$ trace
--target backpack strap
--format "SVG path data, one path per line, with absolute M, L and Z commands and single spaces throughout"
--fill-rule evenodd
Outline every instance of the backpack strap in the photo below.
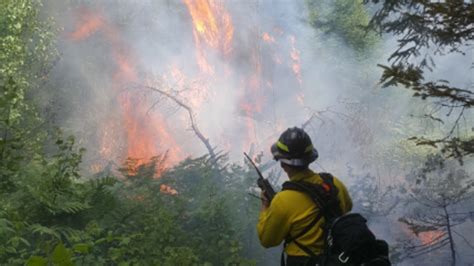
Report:
M 298 242 L 296 239 L 306 234 L 311 228 L 315 226 L 318 221 L 320 220 L 323 215 L 321 211 L 316 216 L 310 223 L 300 232 L 295 236 L 290 235 L 286 238 L 283 246 L 283 250 L 281 254 L 281 266 L 285 266 L 284 250 L 289 243 L 294 242 L 297 246 L 311 257 L 317 257 L 319 256 L 312 251 L 312 250 Z M 291 188 L 286 188 L 289 189 Z
M 340 209 L 340 204 L 338 196 L 339 190 L 334 183 L 334 177 L 329 173 L 321 172 L 323 173 L 319 173 L 320 177 L 322 178 L 323 182 L 322 186 L 329 186 L 329 192 L 330 194 L 329 201 L 327 204 L 327 210 L 329 215 L 330 220 L 333 220 L 343 214 L 341 208 Z
M 326 219 L 326 223 L 323 227 L 324 248 L 321 260 L 321 265 L 326 265 L 330 257 L 332 256 L 330 248 L 332 245 L 332 239 L 330 239 L 331 230 L 331 226 L 337 218 L 341 216 L 343 213 L 341 209 L 339 200 L 338 195 L 339 190 L 334 183 L 334 177 L 330 173 L 322 173 L 318 173 L 323 180 L 323 184 L 327 184 L 331 187 L 329 200 L 327 204 L 326 214 L 325 219 Z
M 310 224 L 309 224 L 300 232 L 295 236 L 288 236 L 285 242 L 284 247 L 291 242 L 293 242 L 301 249 L 311 257 L 319 257 L 307 247 L 298 242 L 297 239 L 306 234 L 310 229 L 314 227 L 319 220 L 324 216 L 328 222 L 333 217 L 337 217 L 340 212 L 340 209 L 337 198 L 338 190 L 334 185 L 333 176 L 328 173 L 320 173 L 319 176 L 323 179 L 323 184 L 317 184 L 301 181 L 288 181 L 283 184 L 282 190 L 296 190 L 308 195 L 318 207 L 319 212 L 315 217 Z M 325 246 L 327 246 L 326 240 L 328 228 L 327 224 L 323 228 L 324 234 Z M 337 203 L 337 210 L 333 210 L 334 203 Z M 282 255 L 282 263 L 283 261 L 283 253 Z

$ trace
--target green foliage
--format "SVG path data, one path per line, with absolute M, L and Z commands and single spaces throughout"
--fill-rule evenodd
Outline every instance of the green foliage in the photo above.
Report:
M 441 147 L 441 151 L 449 157 L 458 158 L 461 163 L 463 157 L 474 154 L 474 138 L 471 127 L 463 127 L 459 121 L 472 113 L 472 107 L 474 107 L 474 94 L 470 83 L 463 88 L 451 85 L 449 80 L 444 77 L 437 77 L 433 80 L 427 80 L 426 73 L 436 68 L 436 59 L 442 56 L 448 56 L 454 53 L 465 55 L 470 48 L 474 35 L 472 24 L 474 13 L 474 4 L 469 1 L 425 1 L 421 0 L 409 1 L 388 0 L 384 1 L 374 0 L 364 2 L 379 4 L 378 9 L 371 20 L 370 25 L 379 32 L 392 34 L 398 38 L 398 46 L 388 59 L 392 65 L 379 65 L 383 70 L 380 82 L 385 86 L 401 86 L 413 91 L 413 96 L 425 100 L 431 100 L 437 107 L 437 111 L 433 113 L 428 113 L 426 117 L 443 123 L 453 117 L 452 126 L 442 138 L 430 138 L 426 136 L 414 137 L 413 140 L 419 145 L 427 145 L 435 147 Z M 447 118 L 441 119 L 433 115 L 439 113 L 443 114 L 441 110 L 445 110 Z M 467 67 L 472 69 L 472 64 Z M 459 135 L 454 134 L 455 130 Z
M 74 149 L 72 138 L 56 141 L 59 153 L 50 157 L 43 166 L 34 170 L 44 170 L 45 174 L 26 177 L 29 184 L 18 188 L 11 199 L 20 201 L 22 206 L 9 202 L 7 210 L 1 214 L 0 225 L 1 246 L 0 261 L 9 264 L 46 265 L 108 265 L 112 264 L 125 265 L 200 265 L 254 265 L 253 261 L 244 257 L 243 240 L 250 227 L 254 228 L 259 204 L 246 196 L 248 172 L 239 166 L 217 167 L 205 157 L 189 159 L 167 172 L 159 179 L 152 178 L 158 166 L 157 161 L 141 166 L 143 175 L 129 173 L 125 179 L 120 180 L 109 177 L 98 180 L 84 181 L 78 174 L 77 169 L 82 153 Z M 162 185 L 170 185 L 179 192 L 176 196 L 162 192 Z M 246 219 L 237 216 L 241 214 L 230 206 L 247 206 Z M 245 225 L 239 222 L 249 220 Z
M 227 164 L 225 157 L 216 163 L 207 156 L 199 158 L 186 160 L 179 166 L 164 175 L 163 180 L 169 180 L 169 184 L 179 191 L 179 196 L 184 197 L 185 208 L 183 212 L 183 230 L 194 234 L 194 239 L 198 254 L 207 254 L 201 259 L 213 265 L 224 264 L 253 265 L 252 261 L 242 258 L 242 254 L 246 254 L 246 258 L 258 258 L 262 250 L 257 241 L 255 229 L 256 219 L 258 215 L 258 202 L 247 196 L 247 189 L 256 183 L 248 169 L 235 165 L 221 166 Z
M 46 75 L 52 60 L 57 54 L 52 45 L 54 34 L 50 27 L 51 23 L 39 20 L 39 7 L 41 7 L 41 2 L 36 0 L 2 0 L 0 3 L 0 42 L 2 45 L 0 47 L 0 85 L 5 84 L 10 76 L 21 88 L 23 94 L 26 87 L 37 85 L 35 81 L 42 78 Z
M 378 40 L 375 32 L 367 29 L 370 19 L 369 13 L 361 0 L 354 1 L 342 0 L 331 1 L 317 0 L 307 0 L 306 2 L 308 9 L 308 18 L 310 25 L 319 31 L 321 31 L 328 35 L 337 37 L 344 43 L 356 51 L 359 56 L 365 56 L 374 48 Z
M 391 57 L 400 60 L 405 60 L 413 56 L 419 56 L 421 53 L 421 49 L 436 46 L 437 52 L 450 51 L 462 52 L 464 46 L 472 40 L 474 36 L 474 30 L 472 27 L 473 3 L 469 1 L 434 1 L 414 0 L 410 1 L 384 0 L 379 6 L 371 21 L 371 25 L 380 31 L 391 33 L 402 37 L 399 41 L 399 47 Z M 380 0 L 365 0 L 366 3 L 371 2 L 379 5 Z
M 33 90 L 38 87 L 51 65 L 52 59 L 57 53 L 52 45 L 53 33 L 49 28 L 50 23 L 39 20 L 39 9 L 40 3 L 36 1 L 14 1 L 6 0 L 0 2 L 0 130 L 0 188 L 14 189 L 14 181 L 20 176 L 27 166 L 43 148 L 41 144 L 44 140 L 46 135 L 44 131 L 40 132 L 43 123 L 36 112 L 36 107 L 28 98 Z

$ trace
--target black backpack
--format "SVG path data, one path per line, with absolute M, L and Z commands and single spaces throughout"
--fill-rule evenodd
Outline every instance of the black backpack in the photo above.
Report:
M 320 265 L 355 265 L 378 266 L 387 266 L 391 264 L 388 258 L 388 245 L 385 241 L 376 239 L 375 235 L 371 232 L 366 223 L 367 221 L 363 216 L 357 213 L 351 213 L 343 215 L 339 205 L 338 190 L 334 183 L 333 176 L 328 173 L 320 173 L 323 183 L 319 185 L 302 181 L 288 181 L 283 184 L 282 190 L 295 190 L 307 194 L 320 209 L 319 213 L 312 222 L 297 235 L 287 237 L 285 244 L 293 242 L 311 257 L 319 257 Z M 323 254 L 319 256 L 315 254 L 308 248 L 299 243 L 297 239 L 305 234 L 318 222 L 323 216 L 326 222 L 323 227 L 325 242 L 325 246 Z

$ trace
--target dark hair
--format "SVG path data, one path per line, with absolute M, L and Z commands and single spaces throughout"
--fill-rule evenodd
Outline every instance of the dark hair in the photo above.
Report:
M 300 171 L 307 170 L 309 167 L 309 163 L 308 165 L 300 166 L 295 166 L 287 164 L 283 162 L 280 162 L 282 167 L 284 166 L 295 171 Z

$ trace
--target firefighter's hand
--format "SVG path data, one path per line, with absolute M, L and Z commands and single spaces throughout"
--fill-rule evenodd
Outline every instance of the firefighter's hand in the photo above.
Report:
M 270 203 L 268 199 L 265 194 L 265 191 L 262 191 L 260 195 L 262 202 L 261 210 L 265 210 L 269 207 Z

